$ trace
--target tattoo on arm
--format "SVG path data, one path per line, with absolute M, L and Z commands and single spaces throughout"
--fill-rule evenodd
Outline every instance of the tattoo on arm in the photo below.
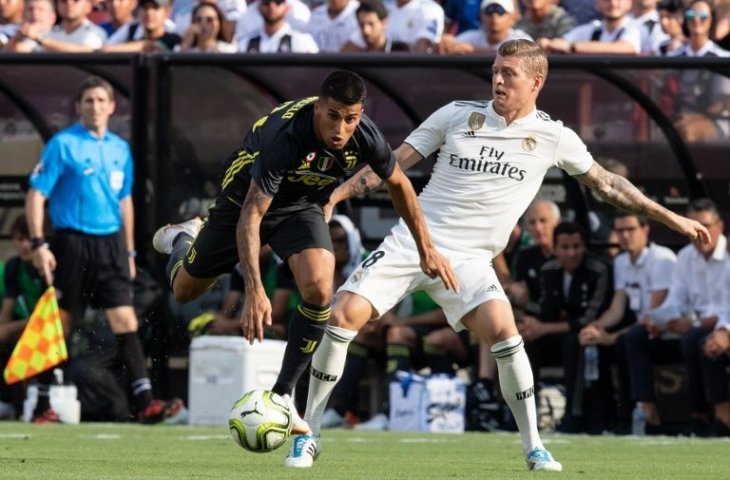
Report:
M 345 187 L 346 198 L 350 198 L 356 196 L 361 196 L 369 193 L 375 190 L 382 185 L 383 181 L 369 166 L 366 166 L 348 182 L 342 185 Z
M 605 201 L 617 207 L 633 213 L 650 216 L 660 207 L 654 202 L 645 196 L 638 188 L 625 178 L 608 171 L 595 162 L 588 172 L 574 176 L 576 179 L 591 189 Z

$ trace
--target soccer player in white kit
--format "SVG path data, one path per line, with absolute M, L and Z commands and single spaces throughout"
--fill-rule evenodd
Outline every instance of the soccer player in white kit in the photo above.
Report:
M 441 280 L 430 278 L 421 271 L 416 245 L 402 220 L 376 250 L 354 271 L 338 293 L 324 338 L 313 359 L 305 420 L 313 431 L 295 438 L 285 466 L 309 468 L 320 452 L 319 426 L 329 395 L 343 372 L 348 345 L 365 323 L 384 313 L 412 290 L 425 290 L 443 309 L 454 330 L 467 328 L 488 344 L 498 366 L 501 390 L 517 422 L 528 467 L 535 470 L 562 471 L 562 467 L 543 446 L 538 432 L 532 371 L 509 304 L 490 262 L 505 247 L 512 228 L 535 196 L 549 167 L 560 167 L 617 207 L 648 216 L 691 238 L 707 242 L 710 235 L 701 224 L 672 212 L 647 198 L 626 179 L 607 171 L 595 162 L 575 132 L 536 109 L 536 100 L 547 75 L 547 60 L 543 51 L 532 41 L 521 39 L 503 43 L 492 67 L 492 101 L 455 101 L 434 112 L 395 152 L 403 169 L 440 150 L 430 180 L 419 197 L 430 234 L 439 251 L 449 259 L 461 287 L 447 290 Z M 379 178 L 365 169 L 332 192 L 329 207 L 348 197 L 366 192 L 379 185 Z

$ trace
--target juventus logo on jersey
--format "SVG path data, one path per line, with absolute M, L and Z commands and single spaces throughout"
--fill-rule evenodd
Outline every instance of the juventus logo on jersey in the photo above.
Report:
M 477 130 L 481 128 L 484 124 L 486 117 L 484 114 L 477 112 L 472 112 L 469 117 L 468 124 L 471 130 Z

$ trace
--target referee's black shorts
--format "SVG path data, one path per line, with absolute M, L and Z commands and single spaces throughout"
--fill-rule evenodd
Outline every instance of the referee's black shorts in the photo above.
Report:
M 89 305 L 94 308 L 105 309 L 133 305 L 133 288 L 129 270 L 129 256 L 122 232 L 108 235 L 95 236 L 68 229 L 59 229 L 54 234 L 50 242 L 50 248 L 56 257 L 57 265 L 54 275 L 54 285 L 59 294 L 59 307 L 69 312 L 74 316 L 82 315 Z
M 213 278 L 226 273 L 230 273 L 239 260 L 236 243 L 236 228 L 241 208 L 229 200 L 218 198 L 207 219 L 184 258 L 184 266 L 188 274 L 196 278 Z M 311 205 L 304 209 L 293 212 L 267 212 L 262 221 L 260 232 L 261 245 L 269 244 L 276 255 L 285 260 L 292 255 L 309 248 L 320 248 L 333 251 L 329 228 L 325 221 L 322 208 L 318 205 Z

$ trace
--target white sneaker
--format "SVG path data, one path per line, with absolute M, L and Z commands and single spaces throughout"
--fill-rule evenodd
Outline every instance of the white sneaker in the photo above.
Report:
M 321 428 L 336 428 L 344 426 L 346 422 L 345 417 L 341 415 L 335 410 L 330 408 L 325 411 L 322 417 L 321 422 Z
M 291 396 L 287 394 L 282 396 L 287 402 L 292 416 L 292 426 L 291 433 L 294 435 L 299 435 L 310 434 L 311 430 L 309 426 L 300 416 L 298 412 Z
M 171 254 L 173 247 L 173 242 L 180 233 L 186 233 L 195 239 L 204 221 L 199 217 L 195 217 L 187 221 L 177 224 L 168 224 L 158 229 L 155 233 L 152 240 L 153 246 L 156 251 L 163 254 Z
M 526 460 L 528 468 L 536 471 L 540 470 L 545 471 L 562 472 L 562 465 L 554 459 L 550 453 L 546 449 L 538 447 L 533 449 L 527 456 Z
M 374 416 L 366 422 L 357 424 L 352 428 L 360 431 L 383 431 L 389 429 L 389 419 L 385 414 L 379 413 Z
M 319 437 L 312 435 L 298 435 L 294 437 L 291 451 L 286 458 L 284 463 L 286 467 L 301 468 L 309 468 L 313 465 L 314 461 L 319 455 L 321 451 L 319 444 Z

